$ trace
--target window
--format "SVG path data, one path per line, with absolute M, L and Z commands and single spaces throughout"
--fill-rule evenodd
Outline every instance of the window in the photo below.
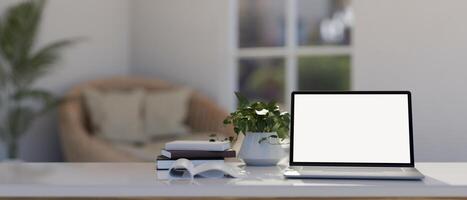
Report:
M 350 90 L 351 32 L 353 24 L 353 18 L 350 0 L 232 0 L 235 11 L 233 15 L 236 28 L 233 60 L 237 73 L 237 85 L 236 89 L 251 99 L 258 100 L 274 100 L 286 106 L 289 104 L 289 93 L 294 90 Z

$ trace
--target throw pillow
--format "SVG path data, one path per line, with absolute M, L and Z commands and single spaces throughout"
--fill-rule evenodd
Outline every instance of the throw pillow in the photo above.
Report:
M 176 89 L 172 90 L 151 93 L 147 93 L 144 102 L 144 122 L 145 134 L 149 137 L 156 137 L 172 135 L 177 135 L 187 133 L 188 129 L 184 123 L 187 116 L 188 106 L 191 93 L 188 89 Z
M 116 142 L 144 142 L 145 136 L 143 130 L 141 111 L 141 107 L 144 94 L 143 90 L 119 91 L 102 92 L 94 89 L 89 89 L 84 91 L 85 102 L 90 114 L 91 122 L 94 130 L 97 134 L 98 137 Z

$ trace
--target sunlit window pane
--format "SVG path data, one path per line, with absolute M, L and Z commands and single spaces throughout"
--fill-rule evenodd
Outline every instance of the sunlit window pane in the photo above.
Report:
M 350 5 L 352 1 L 348 0 L 298 0 L 298 13 L 297 22 L 298 29 L 297 34 L 298 44 L 302 46 L 311 45 L 346 45 L 350 44 L 350 36 L 353 23 L 353 13 Z

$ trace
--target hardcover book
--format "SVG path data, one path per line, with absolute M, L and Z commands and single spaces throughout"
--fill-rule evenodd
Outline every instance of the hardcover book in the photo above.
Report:
M 187 140 L 177 140 L 170 142 L 166 143 L 165 148 L 167 150 L 190 150 L 211 151 L 224 151 L 231 148 L 230 146 L 230 142 L 228 141 L 214 141 L 216 142 L 208 141 Z
M 222 158 L 233 157 L 237 156 L 235 151 L 231 149 L 223 151 L 210 151 L 190 150 L 167 150 L 163 149 L 162 151 L 161 149 L 161 155 L 171 159 L 185 158 L 190 159 L 214 158 Z

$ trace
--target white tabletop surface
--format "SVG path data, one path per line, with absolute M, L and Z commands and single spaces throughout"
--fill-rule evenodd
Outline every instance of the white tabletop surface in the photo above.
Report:
M 232 197 L 321 197 L 325 196 L 340 197 L 362 197 L 366 196 L 377 197 L 400 196 L 411 197 L 415 196 L 432 197 L 467 197 L 467 163 L 419 163 L 415 166 L 427 177 L 422 181 L 402 181 L 362 180 L 316 180 L 312 179 L 302 180 L 295 179 L 291 180 L 284 179 L 280 172 L 286 167 L 282 166 L 272 167 L 245 167 L 245 172 L 249 175 L 245 178 L 203 179 L 197 179 L 193 181 L 183 180 L 169 180 L 158 177 L 153 163 L 0 163 L 0 196 L 7 196 L 26 197 L 30 196 L 103 197 L 168 197 L 196 196 L 201 197 L 213 196 Z

